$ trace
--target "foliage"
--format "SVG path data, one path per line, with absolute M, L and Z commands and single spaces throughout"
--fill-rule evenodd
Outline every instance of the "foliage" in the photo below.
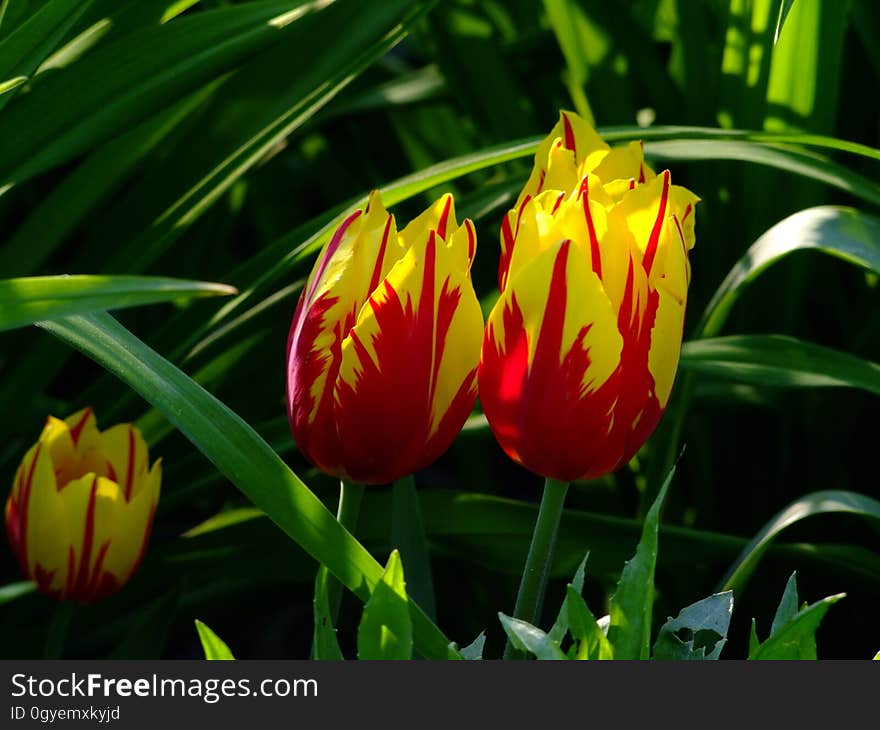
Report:
M 880 385 L 880 142 L 877 137 L 880 30 L 873 0 L 639 0 L 623 4 L 578 0 L 382 0 L 192 0 L 9 0 L 0 14 L 0 367 L 0 494 L 5 498 L 20 458 L 50 412 L 64 416 L 90 404 L 109 422 L 135 421 L 165 466 L 163 493 L 147 558 L 124 592 L 65 616 L 21 579 L 10 550 L 0 550 L 2 656 L 197 657 L 226 647 L 196 616 L 228 638 L 238 657 L 499 657 L 507 633 L 533 654 L 575 657 L 733 658 L 807 658 L 819 656 L 868 658 L 880 644 L 874 609 L 880 596 L 876 448 Z M 284 351 L 290 317 L 316 254 L 340 220 L 375 187 L 404 220 L 442 192 L 454 192 L 459 216 L 474 218 L 480 242 L 472 276 L 485 313 L 495 304 L 499 224 L 528 174 L 530 157 L 562 107 L 592 116 L 610 144 L 643 139 L 651 163 L 701 195 L 681 371 L 661 426 L 627 469 L 569 490 L 547 591 L 554 609 L 531 627 L 509 617 L 537 511 L 540 481 L 503 458 L 478 410 L 446 456 L 405 485 L 367 488 L 357 526 L 347 531 L 334 517 L 338 484 L 313 470 L 295 448 L 283 413 Z M 760 643 L 745 617 L 773 615 L 779 587 L 795 569 L 807 594 L 831 597 L 802 608 L 792 580 L 766 639 Z M 332 580 L 348 588 L 336 617 Z M 685 444 L 667 500 L 663 484 Z M 589 571 L 575 571 L 589 548 Z M 826 614 L 843 589 L 848 598 Z

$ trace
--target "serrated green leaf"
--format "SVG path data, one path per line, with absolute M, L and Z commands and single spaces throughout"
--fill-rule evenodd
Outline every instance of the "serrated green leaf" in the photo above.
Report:
M 799 611 L 796 615 L 750 653 L 748 659 L 761 660 L 816 660 L 817 656 L 815 633 L 828 610 L 831 606 L 846 595 L 842 593 L 821 600 Z
M 0 331 L 29 325 L 39 321 L 90 311 L 114 309 L 203 296 L 227 296 L 237 292 L 235 288 L 220 284 L 154 277 L 116 276 L 78 276 L 29 277 L 10 279 L 0 279 Z
M 569 585 L 566 592 L 565 605 L 572 637 L 577 644 L 573 658 L 581 660 L 608 660 L 613 658 L 613 650 L 604 632 L 579 592 L 573 585 Z
M 527 622 L 511 617 L 499 612 L 499 619 L 513 646 L 518 651 L 532 654 L 540 660 L 564 660 L 569 659 L 556 642 L 551 640 L 547 634 L 540 629 Z
M 669 618 L 661 628 L 654 646 L 654 658 L 662 660 L 717 660 L 727 640 L 727 635 L 733 608 L 733 593 L 731 591 L 715 594 L 683 608 L 675 619 Z
M 770 632 L 770 636 L 774 635 L 786 624 L 795 618 L 799 610 L 799 603 L 796 579 L 796 572 L 793 572 L 788 580 L 773 620 Z
M 659 513 L 675 471 L 674 467 L 669 473 L 645 519 L 641 538 L 634 557 L 625 565 L 616 591 L 611 601 L 610 618 L 608 637 L 616 659 L 648 659 L 650 652 L 650 636 L 654 594 L 654 575 L 658 550 Z
M 312 651 L 312 658 L 316 660 L 340 660 L 344 658 L 338 642 L 336 631 L 331 613 L 328 589 L 331 574 L 323 564 L 319 569 L 315 581 L 313 606 L 314 624 Z
M 195 624 L 204 653 L 206 660 L 234 660 L 235 658 L 227 645 L 216 633 L 200 620 L 196 619 Z
M 407 660 L 412 658 L 413 645 L 412 624 L 407 603 L 403 566 L 398 551 L 394 550 L 390 556 L 382 578 L 373 590 L 370 598 L 365 606 L 358 630 L 358 658 L 362 660 L 374 659 L 389 660 Z
M 554 641 L 560 644 L 569 629 L 568 604 L 567 598 L 563 598 L 557 618 L 549 633 L 550 638 Z M 574 588 L 578 595 L 582 595 L 585 576 L 586 564 L 589 557 L 589 552 L 587 552 L 578 567 L 569 586 Z
M 481 632 L 472 643 L 462 648 L 460 651 L 462 657 L 467 660 L 482 660 L 485 643 L 486 639 L 485 632 Z

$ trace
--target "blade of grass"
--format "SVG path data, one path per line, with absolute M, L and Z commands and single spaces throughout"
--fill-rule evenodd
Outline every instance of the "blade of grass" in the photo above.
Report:
M 757 565 L 770 545 L 783 530 L 807 518 L 827 514 L 852 514 L 873 520 L 880 520 L 880 501 L 855 492 L 838 490 L 828 490 L 811 493 L 791 503 L 771 519 L 744 548 L 728 572 L 722 583 L 722 590 L 732 590 L 736 593 L 742 591 Z
M 109 276 L 79 276 L 32 277 L 0 279 L 0 331 L 29 325 L 41 320 L 51 319 L 78 313 L 135 306 L 202 296 L 227 296 L 237 292 L 234 288 L 221 284 L 155 277 Z
M 696 340 L 683 344 L 680 367 L 690 372 L 703 373 L 768 387 L 855 387 L 880 395 L 880 365 L 848 354 L 790 337 L 775 335 L 745 335 Z

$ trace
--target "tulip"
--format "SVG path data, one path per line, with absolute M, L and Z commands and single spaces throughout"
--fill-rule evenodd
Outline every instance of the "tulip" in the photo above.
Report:
M 483 327 L 482 313 L 470 280 L 470 268 L 477 242 L 472 221 L 456 224 L 451 195 L 445 195 L 398 234 L 394 217 L 384 209 L 379 192 L 373 192 L 363 210 L 357 210 L 344 220 L 319 256 L 293 316 L 287 347 L 287 410 L 292 433 L 301 452 L 322 471 L 352 482 L 383 483 L 392 481 L 433 463 L 450 445 L 472 409 L 476 396 L 476 377 Z
M 690 273 L 689 252 L 694 244 L 694 207 L 699 199 L 685 188 L 672 185 L 669 170 L 657 175 L 644 163 L 639 142 L 613 151 L 577 116 L 563 111 L 559 124 L 540 146 L 533 171 L 517 204 L 502 222 L 502 257 L 498 275 L 501 295 L 488 319 L 479 372 L 480 401 L 496 438 L 511 458 L 538 474 L 563 482 L 604 475 L 627 463 L 653 431 L 669 399 L 678 363 Z
M 126 584 L 142 560 L 148 541 L 161 484 L 161 459 L 149 467 L 148 449 L 138 429 L 129 424 L 120 424 L 99 432 L 91 407 L 62 420 L 50 416 L 37 442 L 26 454 L 18 468 L 5 511 L 7 533 L 14 552 L 23 572 L 36 583 L 38 590 L 54 598 L 87 603 L 109 596 Z

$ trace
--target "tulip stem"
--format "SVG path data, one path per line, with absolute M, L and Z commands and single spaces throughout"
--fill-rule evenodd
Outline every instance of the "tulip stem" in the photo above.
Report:
M 364 492 L 364 484 L 354 483 L 342 478 L 340 482 L 340 493 L 337 512 L 337 521 L 352 534 L 356 528 Z M 342 595 L 342 585 L 338 580 L 330 579 L 328 586 L 328 600 L 332 621 L 335 626 L 340 608 Z
M 61 658 L 64 644 L 67 636 L 70 623 L 74 608 L 74 604 L 68 601 L 64 601 L 57 605 L 48 628 L 44 649 L 44 659 L 57 659 Z
M 569 485 L 566 483 L 547 478 L 537 519 L 517 596 L 513 617 L 535 625 L 540 617 L 559 526 Z M 504 654 L 505 659 L 521 658 L 521 654 L 515 650 L 508 639 Z

